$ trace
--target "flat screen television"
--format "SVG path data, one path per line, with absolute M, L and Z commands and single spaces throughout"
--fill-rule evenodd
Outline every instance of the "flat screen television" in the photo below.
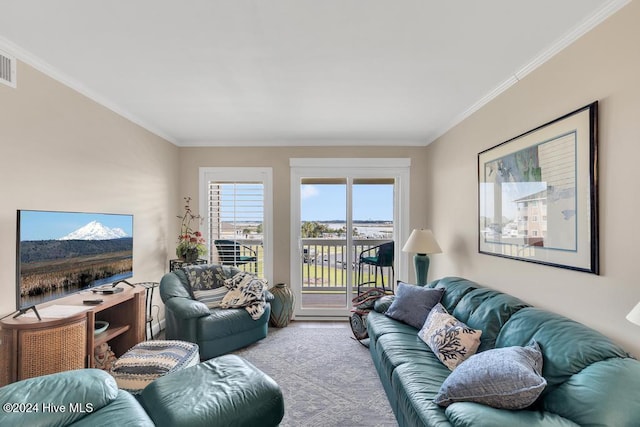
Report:
M 77 292 L 131 277 L 133 273 L 133 215 L 24 210 L 17 211 L 16 305 L 18 310 L 69 295 Z

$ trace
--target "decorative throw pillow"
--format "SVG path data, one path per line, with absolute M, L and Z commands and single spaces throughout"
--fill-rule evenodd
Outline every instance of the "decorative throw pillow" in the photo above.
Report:
M 197 300 L 206 304 L 209 309 L 219 307 L 228 290 L 225 286 L 225 273 L 220 266 L 199 265 L 197 266 L 190 266 L 182 268 L 188 281 L 192 295 Z
M 526 347 L 512 347 L 498 348 L 482 352 L 471 357 L 456 368 L 443 383 L 434 400 L 437 405 L 444 406 L 457 402 L 474 402 L 488 405 L 497 408 L 514 410 L 526 408 L 534 403 L 544 389 L 547 383 L 542 374 L 543 357 L 537 342 L 533 341 Z
M 440 301 L 445 289 L 433 289 L 399 282 L 397 288 L 394 301 L 385 313 L 389 317 L 401 321 L 418 329 L 422 327 L 430 311 Z
M 481 330 L 476 330 L 471 328 L 448 313 L 439 302 L 431 311 L 418 335 L 431 349 L 444 365 L 453 371 L 460 364 L 476 352 L 480 344 Z

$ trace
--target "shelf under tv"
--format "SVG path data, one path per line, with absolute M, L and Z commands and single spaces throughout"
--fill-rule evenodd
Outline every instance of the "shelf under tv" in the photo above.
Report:
M 82 304 L 84 300 L 96 295 L 89 290 L 36 306 L 38 311 L 46 313 L 51 311 L 44 308 L 59 305 L 84 307 L 86 310 L 66 317 L 54 318 L 42 316 L 41 321 L 34 316 L 23 315 L 17 318 L 8 317 L 0 321 L 2 345 L 0 358 L 7 359 L 8 363 L 0 374 L 0 385 L 28 378 L 68 370 L 95 367 L 93 354 L 95 346 L 107 342 L 118 358 L 134 345 L 144 340 L 145 316 L 145 287 L 137 286 L 132 288 L 128 287 L 119 293 L 99 295 L 103 302 L 97 305 L 89 306 Z M 95 320 L 103 320 L 109 322 L 109 328 L 98 335 L 94 335 Z

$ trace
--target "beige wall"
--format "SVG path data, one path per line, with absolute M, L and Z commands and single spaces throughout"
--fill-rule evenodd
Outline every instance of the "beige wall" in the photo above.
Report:
M 246 147 L 244 148 L 182 148 L 180 154 L 181 192 L 197 200 L 199 173 L 199 167 L 232 166 L 273 167 L 274 210 L 274 281 L 290 283 L 290 208 L 290 158 L 320 158 L 324 157 L 347 158 L 375 158 L 386 157 L 411 159 L 410 194 L 412 201 L 410 216 L 410 228 L 428 226 L 422 213 L 426 211 L 426 201 L 424 195 L 425 167 L 424 147 L 270 147 L 266 148 Z
M 618 341 L 628 350 L 640 357 L 640 328 L 625 320 L 626 313 L 640 300 L 640 270 L 638 258 L 640 231 L 634 214 L 640 211 L 638 184 L 640 180 L 640 83 L 640 51 L 637 46 L 640 39 L 640 3 L 634 2 L 627 6 L 432 144 L 426 149 L 428 160 L 427 195 L 431 202 L 426 213 L 445 253 L 433 258 L 431 277 L 457 275 L 473 279 L 488 286 L 513 294 L 532 304 L 552 310 L 589 325 Z M 504 259 L 479 254 L 477 247 L 477 153 L 594 101 L 600 100 L 599 163 L 601 276 Z
M 134 214 L 134 281 L 158 281 L 167 268 L 167 246 L 173 247 L 173 238 L 177 231 L 175 218 L 178 186 L 178 148 L 48 77 L 31 67 L 18 62 L 18 89 L 0 85 L 0 180 L 2 201 L 0 205 L 0 259 L 3 267 L 0 271 L 0 316 L 15 311 L 16 209 L 80 211 Z

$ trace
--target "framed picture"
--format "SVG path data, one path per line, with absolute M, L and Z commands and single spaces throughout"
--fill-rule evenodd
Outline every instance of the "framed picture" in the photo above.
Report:
M 486 254 L 552 266 L 599 274 L 598 241 L 597 126 L 597 113 L 598 101 L 484 151 L 478 154 L 479 240 L 479 252 Z

